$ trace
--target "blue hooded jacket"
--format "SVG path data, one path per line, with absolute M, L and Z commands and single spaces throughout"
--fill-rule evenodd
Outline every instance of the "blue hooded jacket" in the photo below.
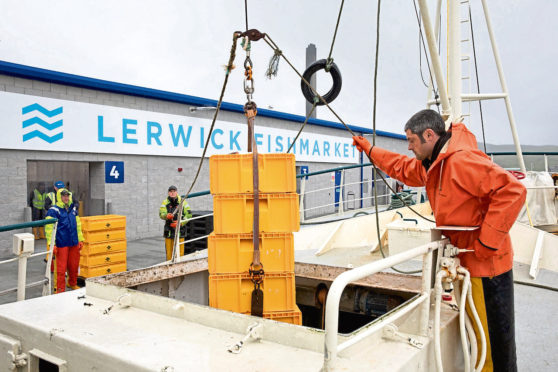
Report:
M 58 189 L 57 194 L 58 200 L 54 206 L 51 206 L 47 212 L 46 219 L 54 218 L 58 219 L 58 224 L 56 234 L 55 246 L 60 247 L 65 247 L 74 246 L 84 240 L 82 233 L 80 217 L 79 217 L 77 209 L 71 201 L 67 206 L 61 200 L 61 192 L 66 189 Z M 48 246 L 50 246 L 51 237 L 52 237 L 53 224 L 45 225 L 45 230 Z

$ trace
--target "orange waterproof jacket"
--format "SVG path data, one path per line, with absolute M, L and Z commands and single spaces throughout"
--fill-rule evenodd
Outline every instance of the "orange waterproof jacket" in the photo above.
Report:
M 461 264 L 469 270 L 472 277 L 493 277 L 509 271 L 513 265 L 513 252 L 509 232 L 525 201 L 526 189 L 515 177 L 493 162 L 477 148 L 476 137 L 462 124 L 453 124 L 450 129 L 453 134 L 427 172 L 419 160 L 375 147 L 371 150 L 371 157 L 377 166 L 390 176 L 399 180 L 410 186 L 418 187 L 425 186 L 436 221 L 437 226 L 480 226 L 476 231 L 443 231 L 452 244 L 460 248 L 473 249 L 478 239 L 485 245 L 498 250 L 495 255 L 487 259 L 481 260 L 472 252 L 459 254 Z

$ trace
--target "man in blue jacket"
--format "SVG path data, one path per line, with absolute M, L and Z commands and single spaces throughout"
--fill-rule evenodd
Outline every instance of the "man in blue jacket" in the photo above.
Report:
M 65 292 L 65 276 L 67 270 L 68 272 L 68 286 L 72 289 L 78 289 L 77 282 L 77 276 L 79 267 L 80 253 L 84 239 L 82 233 L 80 220 L 77 209 L 70 199 L 70 192 L 64 188 L 57 191 L 57 202 L 47 212 L 46 219 L 57 218 L 58 222 L 56 234 L 53 260 L 54 272 L 54 287 L 55 293 Z M 52 238 L 53 224 L 48 224 L 45 228 L 47 239 L 47 245 L 50 246 L 50 242 Z

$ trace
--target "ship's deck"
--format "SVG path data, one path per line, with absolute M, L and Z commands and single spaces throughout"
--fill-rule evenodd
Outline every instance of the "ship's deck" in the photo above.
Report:
M 555 349 L 558 344 L 558 323 L 550 321 L 555 318 L 558 311 L 558 292 L 549 290 L 521 285 L 515 285 L 516 327 L 518 366 L 520 371 L 553 371 L 558 369 L 558 354 Z M 141 268 L 160 263 L 164 258 L 164 242 L 162 238 L 150 238 L 128 242 L 128 270 Z M 16 286 L 17 274 L 17 263 L 4 266 L 0 272 L 0 290 Z M 28 264 L 28 283 L 40 280 L 44 272 L 44 261 L 39 257 L 30 260 Z M 558 287 L 558 274 L 542 269 L 536 283 L 552 287 Z M 32 288 L 27 291 L 27 298 L 32 298 L 40 295 L 40 288 Z M 0 297 L 0 304 L 15 301 L 15 294 Z M 514 269 L 517 274 L 528 269 L 525 265 L 517 264 Z M 36 251 L 44 250 L 44 241 L 37 241 Z M 311 353 L 318 359 L 322 358 L 321 353 Z M 203 251 L 197 254 L 203 256 Z M 73 295 L 72 301 L 76 301 Z

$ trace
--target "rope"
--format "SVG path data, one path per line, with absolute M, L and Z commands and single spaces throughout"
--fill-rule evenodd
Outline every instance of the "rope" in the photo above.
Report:
M 268 69 L 267 69 L 265 74 L 268 79 L 272 79 L 272 77 L 276 77 L 278 72 L 279 64 L 282 51 L 278 49 L 276 51 L 275 49 L 273 56 L 272 56 L 268 65 Z
M 377 94 L 377 73 L 378 67 L 379 45 L 379 37 L 381 0 L 378 0 L 376 23 L 376 37 L 375 56 L 374 79 L 373 108 L 373 146 L 375 146 L 376 130 L 376 116 Z M 379 220 L 378 201 L 377 192 L 376 173 L 380 174 L 380 175 L 387 186 L 391 189 L 391 188 L 383 177 L 379 172 L 371 158 L 370 160 L 373 165 L 374 199 L 375 209 L 376 229 L 378 241 L 378 245 L 382 256 L 384 259 L 386 257 L 383 249 L 379 225 Z M 400 270 L 393 266 L 390 268 L 401 274 L 414 274 L 422 272 L 422 270 L 410 271 L 406 271 Z M 404 200 L 402 204 L 405 204 Z M 397 193 L 395 193 L 398 197 Z
M 393 195 L 392 194 L 392 198 L 389 208 L 388 206 L 388 210 L 397 209 L 405 206 L 414 204 L 414 202 L 412 199 L 412 194 L 405 192 L 401 192 L 400 195 L 402 200 L 398 199 Z
M 352 136 L 356 135 L 350 128 L 333 109 L 329 105 L 325 100 L 311 85 L 300 73 L 293 65 L 287 57 L 285 57 L 284 53 L 280 53 L 281 56 L 293 70 L 309 88 L 319 99 L 334 115 L 343 125 L 351 134 Z M 267 33 L 264 38 L 264 41 L 271 47 L 274 52 L 281 51 L 277 45 L 271 38 Z
M 288 149 L 286 153 L 289 153 L 290 151 L 294 146 L 298 138 L 303 130 L 309 119 L 312 115 L 316 107 L 318 101 L 316 99 L 312 107 L 312 108 L 309 113 L 306 117 L 304 122 L 293 141 Z
M 198 167 L 196 174 L 193 180 L 191 185 L 181 203 L 180 211 L 182 210 L 182 206 L 184 202 L 188 197 L 194 186 L 199 176 L 204 159 L 211 137 L 215 124 L 217 117 L 219 113 L 222 102 L 226 88 L 230 74 L 230 73 L 234 67 L 234 61 L 236 54 L 237 41 L 240 34 L 236 32 L 233 35 L 233 42 L 231 47 L 229 60 L 226 68 L 226 72 L 224 81 L 213 119 L 210 128 L 208 135 L 208 139 L 205 144 L 204 148 Z
M 336 38 L 337 33 L 338 29 L 344 4 L 344 0 L 342 0 L 341 3 L 336 25 L 329 53 L 327 60 L 328 65 L 329 65 L 334 61 L 331 57 Z M 330 70 L 326 66 L 326 71 Z
M 472 22 L 471 6 L 469 2 L 469 19 L 471 34 L 472 46 L 474 59 L 475 73 L 476 77 L 477 93 L 480 94 L 480 87 L 478 71 L 477 62 L 476 52 L 473 27 Z M 483 140 L 484 151 L 486 154 L 487 150 L 486 147 L 485 132 L 483 116 L 482 103 L 481 99 L 477 102 L 479 103 L 480 116 L 482 132 Z
M 182 216 L 184 205 L 199 176 L 211 137 L 215 125 L 216 119 L 219 113 L 222 102 L 228 81 L 231 72 L 234 67 L 234 61 L 236 54 L 237 41 L 241 33 L 235 32 L 233 35 L 233 39 L 228 64 L 226 65 L 225 78 L 215 112 L 204 148 L 195 176 L 187 192 L 181 201 L 178 209 L 179 211 L 179 221 Z M 175 256 L 175 249 L 177 245 L 177 239 L 179 239 L 181 223 L 177 223 L 174 240 L 173 249 L 173 260 Z
M 351 134 L 352 136 L 356 136 L 356 135 L 341 118 L 329 105 L 323 98 L 299 72 L 292 64 L 286 56 L 281 52 L 281 57 L 286 61 L 293 70 L 312 91 L 318 98 L 336 117 L 345 127 Z M 273 50 L 280 50 L 276 43 L 274 42 L 268 34 L 266 34 L 264 40 Z M 371 162 L 375 170 L 386 185 L 394 194 L 398 194 L 396 192 L 389 184 L 383 176 L 378 170 L 373 162 Z M 418 212 L 409 206 L 406 207 L 418 216 L 430 222 L 436 222 L 423 216 Z

